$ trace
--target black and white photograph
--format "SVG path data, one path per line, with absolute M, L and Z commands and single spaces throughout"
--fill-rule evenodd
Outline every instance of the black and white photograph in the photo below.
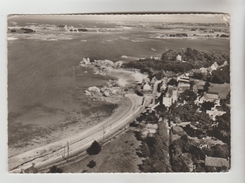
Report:
M 129 14 L 10 14 L 7 18 L 7 36 L 8 128 L 8 172 L 15 174 L 46 173 L 135 173 L 190 172 L 194 173 L 203 172 L 229 172 L 231 165 L 231 124 L 230 47 L 230 15 L 223 13 L 166 13 L 156 14 L 133 13 Z

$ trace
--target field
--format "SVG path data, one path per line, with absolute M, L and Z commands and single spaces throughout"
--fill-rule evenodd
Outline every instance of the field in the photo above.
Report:
M 62 167 L 64 173 L 68 173 L 97 172 L 105 172 L 109 173 L 116 172 L 140 172 L 137 165 L 141 163 L 141 159 L 137 156 L 136 151 L 140 144 L 140 142 L 135 138 L 134 133 L 133 131 L 129 131 L 125 133 L 119 136 L 119 137 L 103 147 L 102 151 L 97 155 L 88 156 L 87 158 L 81 160 Z M 96 162 L 96 166 L 92 168 L 87 167 L 87 164 L 92 160 Z
M 229 83 L 219 84 L 214 83 L 210 83 L 209 92 L 211 92 L 218 93 L 221 99 L 227 98 L 226 97 L 230 90 L 230 85 Z M 205 81 L 201 80 L 199 80 L 195 79 L 195 85 L 199 87 L 203 87 L 205 83 Z
M 209 92 L 214 92 L 219 93 L 220 98 L 226 98 L 226 97 L 230 90 L 230 84 L 215 84 L 213 82 L 209 88 Z

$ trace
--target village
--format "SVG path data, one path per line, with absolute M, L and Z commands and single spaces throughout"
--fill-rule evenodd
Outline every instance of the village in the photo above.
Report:
M 179 163 L 179 155 L 186 161 L 187 169 L 174 168 L 172 164 L 172 171 L 185 171 L 189 172 L 198 171 L 226 171 L 230 168 L 229 153 L 229 140 L 223 138 L 217 135 L 218 131 L 222 131 L 224 129 L 219 129 L 223 124 L 218 120 L 222 120 L 223 115 L 230 113 L 229 101 L 229 88 L 222 91 L 219 89 L 212 89 L 215 84 L 196 79 L 191 77 L 196 73 L 208 74 L 212 74 L 212 72 L 227 65 L 227 62 L 219 66 L 216 62 L 207 68 L 194 69 L 188 72 L 180 74 L 174 77 L 165 77 L 158 81 L 154 76 L 150 82 L 141 81 L 140 80 L 138 90 L 144 94 L 148 92 L 152 95 L 152 102 L 148 107 L 148 115 L 155 115 L 159 118 L 155 119 L 161 121 L 163 118 L 168 125 L 170 158 L 171 164 L 176 163 L 176 161 L 172 159 L 177 158 L 177 166 L 181 166 Z M 186 142 L 190 143 L 199 153 L 203 151 L 199 157 L 193 158 L 193 152 L 186 150 L 179 150 L 179 145 L 173 145 L 184 136 L 188 136 Z M 142 139 L 146 139 L 148 135 L 153 137 L 152 133 L 156 133 L 159 123 L 151 124 L 152 122 L 147 123 L 148 116 L 145 121 L 146 125 L 141 135 Z M 208 149 L 215 149 L 217 148 L 223 149 L 225 153 L 210 153 Z M 181 56 L 177 55 L 176 60 L 181 61 Z M 180 111 L 186 108 L 191 108 L 186 111 Z M 222 133 L 229 133 L 229 126 L 227 131 Z M 189 110 L 192 111 L 187 117 Z M 229 124 L 231 121 L 225 121 Z M 227 84 L 219 84 L 221 86 Z M 201 117 L 194 117 L 200 115 Z M 195 119 L 191 119 L 193 116 Z
M 201 73 L 205 75 L 210 74 L 214 71 L 229 64 L 225 61 L 222 65 L 218 65 L 216 62 L 207 68 L 194 69 L 187 72 L 168 77 L 166 76 L 160 79 L 154 77 L 150 79 L 146 73 L 141 73 L 136 70 L 126 71 L 134 77 L 134 82 L 121 84 L 118 80 L 110 80 L 101 88 L 95 86 L 87 89 L 85 93 L 96 100 L 107 100 L 114 97 L 123 96 L 128 93 L 135 93 L 142 97 L 142 104 L 146 110 L 131 125 L 139 135 L 141 140 L 145 142 L 147 138 L 154 138 L 159 128 L 159 123 L 165 122 L 168 127 L 169 142 L 168 145 L 170 161 L 173 164 L 176 158 L 180 158 L 185 159 L 186 169 L 177 169 L 172 171 L 185 171 L 189 172 L 200 171 L 227 171 L 230 166 L 229 143 L 226 138 L 219 137 L 217 132 L 222 125 L 220 121 L 225 114 L 230 113 L 229 98 L 230 88 L 225 86 L 225 90 L 218 88 L 228 84 L 216 84 L 203 81 L 199 79 L 193 78 L 194 74 Z M 94 68 L 95 73 L 100 74 L 108 74 L 112 71 L 122 71 L 123 61 L 114 62 L 107 60 L 96 60 L 91 63 L 89 58 L 85 58 L 80 62 L 80 66 L 85 67 L 89 66 Z M 181 140 L 185 137 L 185 142 L 197 150 L 190 152 L 187 150 L 179 150 L 179 145 L 172 145 Z M 177 55 L 176 61 L 183 62 L 181 55 Z M 145 101 L 150 98 L 151 100 L 150 105 L 145 105 Z M 192 153 L 199 152 L 199 156 L 194 158 Z M 221 129 L 225 133 L 229 133 Z M 228 125 L 231 122 L 227 121 Z

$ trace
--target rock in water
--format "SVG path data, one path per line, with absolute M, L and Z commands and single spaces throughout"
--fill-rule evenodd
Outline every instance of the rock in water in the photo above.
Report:
M 105 95 L 103 96 L 109 97 L 110 95 L 111 94 L 107 91 L 106 90 L 103 94 Z

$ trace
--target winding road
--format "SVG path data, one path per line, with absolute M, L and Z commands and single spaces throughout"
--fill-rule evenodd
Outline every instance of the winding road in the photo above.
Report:
M 67 155 L 67 147 L 69 147 L 69 155 L 73 156 L 83 152 L 91 145 L 94 140 L 103 142 L 104 138 L 109 138 L 119 131 L 120 129 L 124 128 L 131 122 L 144 110 L 145 110 L 144 106 L 141 106 L 142 101 L 142 97 L 138 96 L 135 94 L 128 94 L 124 97 L 128 97 L 131 101 L 131 105 L 127 111 L 122 111 L 122 113 L 114 118 L 109 118 L 97 125 L 80 133 L 64 139 L 51 143 L 41 147 L 36 148 L 9 158 L 9 171 L 12 173 L 20 173 L 21 169 L 25 169 L 30 167 L 32 163 L 35 163 L 35 167 L 40 169 L 41 168 L 54 165 L 54 164 L 59 162 L 64 161 L 63 155 Z M 146 99 L 146 105 L 150 103 L 151 98 L 149 95 Z

